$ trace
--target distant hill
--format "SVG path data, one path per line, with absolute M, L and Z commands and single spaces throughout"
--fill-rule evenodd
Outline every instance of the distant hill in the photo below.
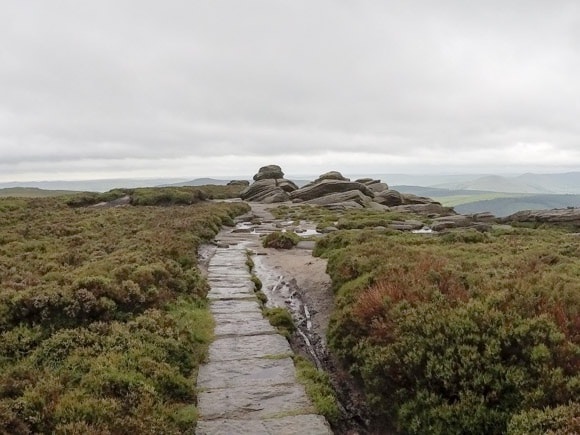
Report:
M 507 193 L 552 193 L 551 191 L 536 183 L 530 183 L 516 178 L 494 175 L 490 175 L 471 180 L 462 182 L 439 185 L 433 187 L 446 188 L 456 190 L 466 190 L 489 191 Z
M 110 179 L 88 180 L 66 181 L 39 181 L 17 182 L 8 182 L 0 183 L 0 188 L 26 187 L 50 190 L 89 191 L 96 192 L 104 192 L 116 188 L 126 188 L 149 187 L 159 186 L 160 184 L 174 183 L 185 180 L 180 178 L 158 178 L 154 179 Z
M 194 180 L 184 181 L 168 184 L 163 184 L 158 187 L 171 187 L 192 186 L 215 185 L 226 185 L 232 180 L 228 180 L 209 178 L 199 178 Z
M 489 191 L 507 193 L 546 194 L 580 194 L 580 172 L 571 172 L 559 174 L 534 174 L 530 173 L 512 177 L 507 176 L 491 175 L 484 176 L 462 181 L 438 184 L 431 187 L 444 188 L 454 190 L 461 190 L 465 189 L 470 190 Z
M 51 197 L 67 195 L 78 193 L 78 191 L 60 190 L 46 190 L 37 188 L 23 187 L 14 187 L 10 188 L 6 188 L 0 189 L 0 197 L 26 197 L 30 198 Z
M 499 217 L 507 216 L 521 210 L 534 210 L 573 207 L 580 207 L 580 195 L 562 194 L 541 194 L 541 195 L 483 191 L 465 189 L 461 190 L 456 190 L 416 186 L 401 185 L 391 187 L 402 193 L 411 193 L 417 195 L 430 197 L 440 202 L 445 206 L 453 207 L 458 213 L 467 214 L 483 212 L 490 212 Z
M 468 214 L 488 211 L 496 216 L 501 217 L 507 216 L 522 210 L 536 210 L 571 207 L 580 207 L 580 195 L 527 195 L 527 196 L 516 198 L 498 198 L 489 200 L 477 201 L 459 205 L 454 207 L 457 212 L 463 214 Z
M 539 185 L 548 190 L 555 193 L 568 194 L 580 194 L 580 172 L 568 172 L 570 173 L 552 174 L 532 174 L 530 173 L 521 175 L 516 178 L 520 181 L 529 184 L 534 184 Z

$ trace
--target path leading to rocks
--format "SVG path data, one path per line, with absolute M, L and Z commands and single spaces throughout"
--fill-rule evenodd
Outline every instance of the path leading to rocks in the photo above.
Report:
M 269 434 L 284 435 L 299 434 L 326 435 L 332 433 L 324 417 L 317 415 L 301 384 L 297 382 L 289 345 L 285 338 L 278 334 L 262 315 L 246 263 L 246 249 L 257 242 L 257 235 L 227 232 L 220 234 L 221 243 L 210 260 L 208 268 L 208 278 L 211 288 L 208 297 L 211 302 L 211 311 L 216 321 L 215 340 L 210 347 L 208 363 L 201 367 L 198 378 L 198 408 L 200 415 L 196 431 L 197 435 L 224 434 Z

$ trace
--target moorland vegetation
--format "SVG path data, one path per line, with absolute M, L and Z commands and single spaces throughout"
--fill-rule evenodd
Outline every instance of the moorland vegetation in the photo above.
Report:
M 231 224 L 234 217 L 248 210 L 248 206 L 241 203 L 212 203 L 201 201 L 212 194 L 192 188 L 147 189 L 43 199 L 3 198 L 0 203 L 0 432 L 12 434 L 48 433 L 136 433 L 193 433 L 197 416 L 195 380 L 198 366 L 205 357 L 214 326 L 204 298 L 208 287 L 197 266 L 197 249 L 200 243 L 211 240 L 223 224 Z M 104 208 L 83 206 L 128 195 L 133 206 Z
M 294 207 L 280 206 L 273 211 L 278 217 L 293 220 L 318 220 L 320 229 L 331 224 L 338 229 L 317 242 L 314 254 L 329 259 L 327 268 L 336 297 L 328 338 L 329 346 L 360 384 L 365 394 L 377 428 L 392 425 L 404 434 L 559 434 L 580 433 L 580 245 L 577 236 L 564 229 L 541 226 L 537 228 L 497 226 L 490 231 L 456 230 L 436 235 L 403 233 L 381 227 L 386 222 L 400 217 L 388 213 L 359 210 L 334 212 L 310 206 Z

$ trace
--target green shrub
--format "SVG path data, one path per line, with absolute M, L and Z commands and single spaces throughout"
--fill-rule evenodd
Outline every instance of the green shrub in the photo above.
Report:
M 553 408 L 533 409 L 527 410 L 513 416 L 510 421 L 507 430 L 507 435 L 532 435 L 559 434 L 563 435 L 580 433 L 580 403 L 572 403 Z
M 201 204 L 181 207 L 70 208 L 62 199 L 25 200 L 17 202 L 0 200 L 0 274 L 2 281 L 0 292 L 0 433 L 118 433 L 120 427 L 127 433 L 192 433 L 197 415 L 195 381 L 198 367 L 207 356 L 207 349 L 212 337 L 213 322 L 204 299 L 208 286 L 197 267 L 195 253 L 200 243 L 213 237 L 223 221 L 249 210 L 244 203 Z
M 337 424 L 340 417 L 340 412 L 337 399 L 328 374 L 326 372 L 318 370 L 314 365 L 304 358 L 297 356 L 294 360 L 298 380 L 304 385 L 307 393 L 314 405 L 318 413 L 324 416 L 333 425 Z
M 272 325 L 283 335 L 289 338 L 296 329 L 292 317 L 290 313 L 287 309 L 278 307 L 268 308 L 263 309 L 263 313 Z
M 276 231 L 265 236 L 262 242 L 263 246 L 267 248 L 286 249 L 290 249 L 295 246 L 301 240 L 299 236 L 293 232 L 286 232 Z

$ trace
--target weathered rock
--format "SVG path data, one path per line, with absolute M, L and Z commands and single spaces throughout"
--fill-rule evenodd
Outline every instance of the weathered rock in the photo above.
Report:
M 290 199 L 287 192 L 297 189 L 290 180 L 263 179 L 255 182 L 241 192 L 240 197 L 245 200 L 249 201 L 269 203 L 284 202 Z
M 365 208 L 372 210 L 385 212 L 391 210 L 388 206 L 380 204 L 374 201 L 369 201 L 371 202 L 367 202 L 364 204 Z
M 402 205 L 391 207 L 391 211 L 395 211 L 411 213 L 415 213 L 429 217 L 447 216 L 456 214 L 452 208 L 448 207 L 443 207 L 442 205 L 435 203 L 431 203 L 427 204 L 416 204 Z
M 260 168 L 257 174 L 255 174 L 253 178 L 255 182 L 256 181 L 267 179 L 280 179 L 284 178 L 284 174 L 280 166 L 276 165 L 269 165 Z
M 483 212 L 479 213 L 476 213 L 469 216 L 476 222 L 480 222 L 493 223 L 497 221 L 497 218 L 492 213 L 488 212 Z
M 358 190 L 365 195 L 373 199 L 374 194 L 368 187 L 363 184 L 354 182 L 328 179 L 316 183 L 294 191 L 290 193 L 290 199 L 296 199 L 298 198 L 306 201 L 325 196 L 330 194 L 346 192 L 353 190 Z
M 392 206 L 397 206 L 403 204 L 403 197 L 398 191 L 394 190 L 386 190 L 378 193 L 374 196 L 374 201 L 380 204 L 391 207 Z
M 540 210 L 533 210 L 521 211 L 501 219 L 502 222 L 522 222 L 560 224 L 564 224 L 576 227 L 580 227 L 580 208 L 568 208 L 564 209 Z
M 249 186 L 250 184 L 248 180 L 232 180 L 226 184 L 229 186 Z
M 354 181 L 363 184 L 367 184 L 376 182 L 380 182 L 380 180 L 376 180 L 371 178 L 359 178 L 361 179 L 357 179 Z
M 438 202 L 431 199 L 431 198 L 418 196 L 413 194 L 407 194 L 409 193 L 405 194 L 402 194 L 403 204 L 437 204 L 442 205 Z
M 413 230 L 416 230 L 421 229 L 425 227 L 425 223 L 417 220 L 415 220 L 409 219 L 411 220 L 405 220 L 404 223 L 411 226 Z
M 291 181 L 283 178 L 284 175 L 280 167 L 276 165 L 270 165 L 261 168 L 257 174 L 253 176 L 255 182 L 247 187 L 240 193 L 240 197 L 245 200 L 254 202 L 271 203 L 284 202 L 289 200 L 288 193 L 299 188 Z
M 379 181 L 377 182 L 369 183 L 365 183 L 369 188 L 369 189 L 375 193 L 384 192 L 384 191 L 388 191 L 389 187 L 386 183 L 383 183 Z
M 466 227 L 471 225 L 473 221 L 470 217 L 463 215 L 453 215 L 449 216 L 441 217 L 433 219 L 433 224 L 432 229 L 436 230 L 434 226 L 438 224 L 447 224 L 446 228 L 453 228 Z
M 361 209 L 365 207 L 361 205 L 354 201 L 344 201 L 346 202 L 335 203 L 323 206 L 324 207 L 330 210 L 336 211 L 340 211 L 352 209 Z
M 336 180 L 345 181 L 349 181 L 351 180 L 343 176 L 340 172 L 336 171 L 330 171 L 328 172 L 323 174 L 318 177 L 318 179 L 313 182 L 313 184 L 319 182 L 323 180 Z
M 304 202 L 308 204 L 327 205 L 346 202 L 349 201 L 353 201 L 361 205 L 362 205 L 366 202 L 372 201 L 372 198 L 368 197 L 358 190 L 351 190 L 346 192 L 334 193 L 317 198 L 312 199 Z

